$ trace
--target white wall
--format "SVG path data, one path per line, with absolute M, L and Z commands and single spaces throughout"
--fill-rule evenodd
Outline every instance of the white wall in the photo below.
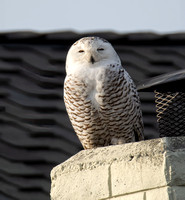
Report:
M 119 32 L 151 31 L 164 33 L 165 32 L 176 32 L 185 31 L 185 0 L 90 0 L 92 1 L 84 0 L 11 0 L 0 0 L 0 32 L 4 31 L 23 30 L 45 31 L 68 30 L 81 31 L 79 32 L 88 31 L 102 31 L 111 30 Z

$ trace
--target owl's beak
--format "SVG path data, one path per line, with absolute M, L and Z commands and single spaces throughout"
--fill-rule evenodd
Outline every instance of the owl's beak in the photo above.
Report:
M 90 61 L 93 65 L 95 61 L 95 60 L 93 56 L 90 57 Z

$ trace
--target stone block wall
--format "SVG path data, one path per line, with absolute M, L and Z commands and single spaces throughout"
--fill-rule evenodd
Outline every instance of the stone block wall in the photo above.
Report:
M 51 200 L 133 200 L 185 200 L 185 137 L 179 137 L 177 138 L 164 138 L 112 146 L 99 148 L 91 150 L 84 150 L 75 155 L 63 163 L 57 166 L 52 170 L 51 175 L 52 182 L 51 189 Z

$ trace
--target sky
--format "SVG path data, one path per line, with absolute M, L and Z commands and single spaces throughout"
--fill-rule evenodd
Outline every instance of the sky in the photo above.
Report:
M 156 32 L 158 33 L 185 32 L 185 0 L 90 0 L 47 0 L 0 0 L 0 6 L 1 10 L 0 15 L 0 32 L 24 30 L 23 31 L 51 32 L 56 31 L 67 31 L 69 30 L 79 32 L 104 31 L 112 31 L 121 33 L 140 32 Z

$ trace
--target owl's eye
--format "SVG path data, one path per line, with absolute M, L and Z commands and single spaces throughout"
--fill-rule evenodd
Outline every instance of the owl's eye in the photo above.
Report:
M 105 48 L 99 48 L 96 50 L 101 51 L 105 50 L 103 49 Z
M 84 52 L 84 50 L 80 50 L 77 52 L 82 53 Z

